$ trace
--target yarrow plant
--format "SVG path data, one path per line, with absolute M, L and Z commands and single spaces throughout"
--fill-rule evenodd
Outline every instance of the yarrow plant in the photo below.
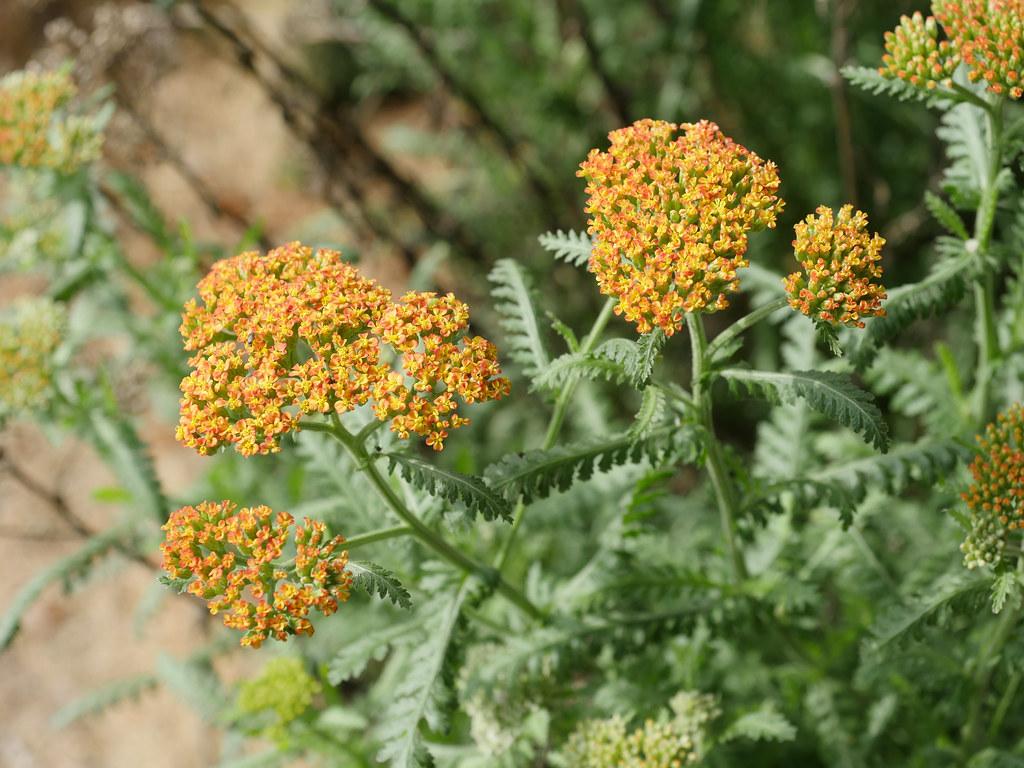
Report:
M 491 263 L 492 308 L 471 276 L 501 248 L 472 253 L 465 241 L 490 230 L 494 216 L 463 224 L 383 156 L 366 168 L 397 184 L 435 240 L 452 239 L 449 266 L 435 276 L 435 257 L 418 262 L 407 293 L 394 293 L 336 250 L 291 244 L 203 251 L 163 222 L 152 200 L 98 161 L 52 159 L 73 97 L 64 80 L 45 98 L 24 86 L 17 154 L 54 208 L 66 214 L 67 254 L 36 275 L 43 299 L 0 320 L 3 416 L 27 415 L 83 436 L 113 468 L 116 485 L 95 494 L 124 513 L 22 589 L 0 623 L 0 648 L 14 639 L 26 611 L 47 584 L 74 581 L 101 559 L 121 555 L 222 620 L 186 658 L 163 655 L 151 673 L 119 681 L 59 713 L 64 724 L 164 683 L 199 703 L 205 717 L 226 730 L 224 763 L 386 765 L 390 768 L 620 768 L 706 766 L 1016 765 L 1024 752 L 1012 725 L 1024 717 L 1014 645 L 1024 613 L 1024 333 L 1024 196 L 1018 183 L 1024 120 L 1017 110 L 1022 5 L 1013 1 L 935 2 L 884 38 L 885 59 L 844 71 L 854 84 L 938 111 L 950 165 L 916 210 L 910 176 L 862 178 L 870 151 L 855 152 L 845 180 L 797 178 L 813 148 L 794 123 L 786 129 L 799 154 L 727 111 L 735 140 L 710 121 L 629 120 L 650 104 L 610 88 L 597 110 L 621 124 L 587 154 L 594 133 L 565 144 L 582 206 L 556 196 L 544 212 L 586 222 L 586 231 L 546 232 L 539 243 L 564 264 L 555 272 L 518 250 Z M 446 69 L 442 35 L 419 35 L 412 4 L 371 0 L 367 40 L 389 24 L 408 38 L 406 69 L 428 68 L 464 102 L 466 128 L 482 126 L 532 192 L 549 181 L 502 120 L 469 73 Z M 111 347 L 144 357 L 155 405 L 177 399 L 177 442 L 203 457 L 196 486 L 167 492 L 140 436 L 163 428 L 155 416 L 139 431 Z M 533 31 L 561 52 L 567 35 L 580 34 L 595 88 L 611 86 L 622 56 L 598 57 L 602 38 L 634 27 L 596 26 L 572 2 Z M 266 88 L 278 74 L 304 97 L 300 71 L 249 59 L 250 32 L 221 19 L 214 4 L 186 3 L 191 18 L 228 38 Z M 143 270 L 119 248 L 106 217 L 117 210 L 166 255 Z M 887 155 L 925 122 L 880 112 L 848 128 L 884 136 Z M 335 108 L 303 113 L 304 98 L 274 100 L 327 137 Z M 405 236 L 410 216 L 366 218 L 376 236 Z M 683 25 L 681 9 L 629 4 L 624 21 L 650 7 Z M 836 83 L 834 102 L 866 108 Z M 48 212 L 32 227 L 40 238 L 54 227 Z M 245 653 L 239 664 L 213 663 L 226 652 Z M 771 65 L 781 89 L 793 69 Z M 727 3 L 699 13 L 718 20 Z M 132 311 L 145 296 L 151 315 Z

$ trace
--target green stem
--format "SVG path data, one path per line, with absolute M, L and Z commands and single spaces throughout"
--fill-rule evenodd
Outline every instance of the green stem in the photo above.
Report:
M 691 392 L 701 424 L 708 436 L 706 452 L 706 464 L 718 504 L 723 534 L 732 566 L 734 580 L 741 581 L 747 577 L 747 569 L 737 543 L 736 524 L 737 505 L 734 488 L 728 476 L 720 446 L 715 435 L 712 416 L 712 397 L 706 381 L 707 345 L 702 319 L 694 313 L 687 313 L 686 318 L 692 346 L 692 376 Z
M 1002 156 L 1001 149 L 1003 123 L 1002 116 L 1002 101 L 987 108 L 989 132 L 989 166 L 981 201 L 976 214 L 974 235 L 977 245 L 979 258 L 984 262 L 973 288 L 976 311 L 976 341 L 979 349 L 978 370 L 975 385 L 978 422 L 984 423 L 990 420 L 992 380 L 996 362 L 1000 354 L 995 314 L 995 293 L 993 277 L 986 263 L 993 233 L 994 212 L 998 197 L 997 181 L 1001 165 Z
M 572 382 L 561 391 L 555 405 L 541 449 L 546 450 L 552 447 L 557 439 L 576 388 L 577 382 Z M 611 317 L 616 300 L 610 297 L 606 302 L 588 334 L 583 341 L 578 352 L 584 355 L 592 351 Z
M 550 419 L 541 450 L 549 450 L 555 443 L 563 425 L 566 414 L 576 388 L 577 382 L 571 382 L 560 392 Z M 616 300 L 610 297 L 606 302 L 580 347 L 579 354 L 586 354 L 592 351 L 610 320 Z M 526 509 L 521 499 L 517 504 L 514 512 L 512 525 L 495 562 L 495 568 L 500 572 L 504 569 L 524 518 Z
M 769 316 L 778 310 L 788 306 L 788 298 L 780 297 L 756 309 L 736 321 L 717 336 L 708 346 L 706 354 L 707 359 L 713 359 L 735 339 L 751 327 Z
M 377 469 L 374 460 L 354 435 L 344 428 L 339 419 L 334 417 L 331 433 L 348 450 L 358 469 L 364 473 L 381 497 L 395 514 L 409 527 L 409 532 L 447 561 L 467 574 L 479 575 L 486 583 L 494 583 L 498 592 L 530 616 L 542 622 L 546 617 L 544 613 L 525 597 L 519 590 L 503 579 L 497 571 L 473 559 L 458 549 L 416 517 L 407 507 L 381 472 Z
M 414 529 L 407 525 L 399 525 L 380 529 L 357 535 L 346 539 L 343 546 L 346 550 L 351 550 L 361 546 L 365 546 L 374 543 L 412 534 Z
M 974 694 L 972 699 L 962 745 L 965 759 L 976 753 L 981 735 L 982 710 L 988 696 L 995 667 L 995 659 L 1002 650 L 1021 618 L 1021 605 L 1005 607 L 995 632 L 990 641 L 982 651 L 974 678 Z M 1018 571 L 1020 571 L 1020 564 L 1019 560 Z

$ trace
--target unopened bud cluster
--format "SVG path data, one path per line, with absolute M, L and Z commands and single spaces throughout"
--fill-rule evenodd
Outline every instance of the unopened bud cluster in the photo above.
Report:
M 65 334 L 66 312 L 62 305 L 43 298 L 21 299 L 0 314 L 0 422 L 9 417 L 22 415 L 42 407 L 49 401 L 56 367 L 56 354 Z
M 931 16 L 925 17 L 920 13 L 902 17 L 899 26 L 885 37 L 886 52 L 880 72 L 884 76 L 905 80 L 913 85 L 927 89 L 951 85 L 954 72 L 962 63 L 966 68 L 968 78 L 973 82 L 983 81 L 990 92 L 1019 99 L 1024 95 L 1024 52 L 1024 23 L 1021 18 L 1024 5 L 1020 0 L 933 0 Z
M 961 496 L 968 508 L 971 522 L 971 529 L 961 547 L 967 568 L 995 566 L 1001 563 L 1008 538 L 1013 533 L 1024 529 L 1024 405 L 1017 404 L 1002 413 L 986 429 L 985 435 L 978 438 L 979 452 L 969 467 L 973 482 Z
M 222 613 L 224 626 L 244 632 L 241 644 L 257 648 L 269 637 L 284 641 L 291 635 L 313 635 L 314 628 L 308 617 L 313 607 L 326 616 L 338 611 L 339 603 L 348 600 L 352 577 L 347 571 L 348 553 L 342 550 L 343 536 L 325 540 L 325 524 L 307 519 L 298 527 L 290 513 L 276 512 L 265 506 L 238 509 L 229 500 L 184 507 L 173 513 L 164 527 L 165 541 L 161 546 L 164 567 L 171 579 L 190 593 L 206 601 L 211 614 Z M 286 548 L 293 541 L 296 556 L 288 562 L 283 559 Z

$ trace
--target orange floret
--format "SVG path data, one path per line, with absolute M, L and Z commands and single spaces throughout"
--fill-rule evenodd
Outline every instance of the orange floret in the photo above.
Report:
M 336 251 L 311 249 L 294 242 L 263 255 L 252 251 L 217 263 L 199 285 L 199 300 L 186 304 L 181 330 L 186 349 L 195 353 L 190 362 L 192 371 L 182 382 L 181 416 L 177 432 L 180 441 L 206 455 L 229 443 L 245 456 L 279 451 L 281 436 L 298 428 L 303 417 L 312 414 L 340 414 L 366 404 L 401 437 L 418 434 L 439 451 L 450 430 L 469 422 L 457 413 L 458 398 L 467 403 L 499 398 L 509 393 L 508 379 L 501 378 L 496 349 L 483 338 L 466 336 L 469 309 L 454 297 L 413 291 L 394 304 L 390 292 L 363 276 Z M 391 366 L 392 359 L 402 363 L 399 371 Z
M 166 539 L 161 546 L 164 568 L 177 588 L 206 600 L 211 614 L 223 613 L 223 625 L 244 632 L 241 644 L 258 648 L 269 636 L 282 641 L 293 635 L 312 635 L 314 630 L 308 616 L 313 607 L 325 616 L 333 614 L 348 597 L 353 577 L 347 572 L 348 552 L 339 549 L 345 540 L 341 535 L 325 542 L 325 524 L 307 519 L 304 525 L 296 527 L 292 515 L 262 506 L 238 510 L 232 502 L 205 502 L 177 510 L 163 527 Z M 296 553 L 293 564 L 279 562 L 291 537 L 294 541 Z
M 577 174 L 587 180 L 589 231 L 595 240 L 589 267 L 596 277 L 602 293 L 619 298 L 615 311 L 636 325 L 641 334 L 658 327 L 670 336 L 682 327 L 684 312 L 713 312 L 728 306 L 727 293 L 738 290 L 737 270 L 747 265 L 748 233 L 772 227 L 784 204 L 777 194 L 780 181 L 775 166 L 723 135 L 717 125 L 708 121 L 681 125 L 647 118 L 609 134 L 611 145 L 608 151 L 592 150 Z
M 803 268 L 783 279 L 791 307 L 816 320 L 832 325 L 864 326 L 863 318 L 886 314 L 880 303 L 886 298 L 885 288 L 878 282 L 882 275 L 881 250 L 886 241 L 879 235 L 869 233 L 867 215 L 845 204 L 836 216 L 830 207 L 820 206 L 817 211 L 795 226 L 796 238 L 793 242 L 794 253 Z

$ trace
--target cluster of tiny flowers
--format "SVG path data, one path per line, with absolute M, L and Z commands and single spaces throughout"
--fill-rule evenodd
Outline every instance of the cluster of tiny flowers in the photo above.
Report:
M 1020 0 L 935 0 L 932 5 L 933 16 L 923 17 L 919 12 L 910 17 L 903 16 L 896 30 L 886 34 L 885 43 L 886 51 L 880 73 L 885 76 L 904 80 L 916 86 L 931 89 L 941 85 L 948 86 L 957 67 L 963 63 L 972 82 L 984 81 L 989 91 L 1018 99 L 1024 96 L 1024 52 L 1024 25 L 1021 18 L 1024 5 Z M 945 38 L 940 40 L 940 28 Z
M 293 635 L 312 635 L 315 629 L 307 616 L 314 607 L 323 615 L 332 615 L 349 596 L 352 577 L 347 571 L 348 553 L 339 549 L 345 540 L 340 536 L 325 541 L 325 524 L 307 519 L 298 527 L 290 513 L 275 513 L 266 506 L 238 509 L 234 503 L 201 502 L 197 507 L 187 506 L 173 513 L 163 528 L 166 538 L 161 547 L 164 568 L 173 582 L 206 602 L 211 614 L 223 613 L 223 625 L 245 632 L 240 644 L 258 648 L 269 636 L 282 641 Z M 283 564 L 280 560 L 294 528 L 295 560 Z
M 238 709 L 245 715 L 269 715 L 272 719 L 263 730 L 264 735 L 275 740 L 284 739 L 287 726 L 307 712 L 322 688 L 321 684 L 308 673 L 301 659 L 293 657 L 280 657 L 269 661 L 257 677 L 242 683 L 238 696 Z
M 607 719 L 586 721 L 573 732 L 562 754 L 569 768 L 677 768 L 698 763 L 702 759 L 701 745 L 707 725 L 719 714 L 714 696 L 692 692 L 681 692 L 670 702 L 673 718 L 648 719 L 641 727 L 629 732 L 625 718 L 617 715 Z
M 50 72 L 15 72 L 0 79 L 0 165 L 47 169 L 70 173 L 98 157 L 102 139 L 91 118 L 66 114 L 66 109 L 77 91 L 66 69 Z
M 49 399 L 55 366 L 55 355 L 63 339 L 66 325 L 66 313 L 63 306 L 46 299 L 21 299 L 0 316 L 0 420 L 43 407 Z
M 467 307 L 453 296 L 411 291 L 394 303 L 389 291 L 363 276 L 336 251 L 311 249 L 294 242 L 263 255 L 251 251 L 217 263 L 199 285 L 199 299 L 186 304 L 181 330 L 186 349 L 195 353 L 189 362 L 192 371 L 181 383 L 182 396 L 178 440 L 206 455 L 229 443 L 245 456 L 279 451 L 281 435 L 297 429 L 302 418 L 310 414 L 340 414 L 366 404 L 403 439 L 416 432 L 438 451 L 451 430 L 469 422 L 457 412 L 458 402 L 471 403 L 501 398 L 509 392 L 509 380 L 502 378 L 495 347 L 483 337 L 465 335 L 469 320 Z M 388 360 L 398 359 L 399 371 Z
M 1007 538 L 1011 532 L 1024 529 L 1024 405 L 1017 404 L 998 416 L 996 421 L 987 427 L 985 435 L 978 438 L 979 452 L 970 466 L 972 482 L 962 497 L 970 510 L 971 530 L 961 547 L 967 568 L 999 565 L 1001 561 Z
M 611 145 L 608 151 L 592 150 L 577 175 L 586 179 L 588 230 L 595 240 L 589 265 L 603 294 L 619 298 L 616 310 L 644 334 L 656 327 L 671 335 L 682 327 L 684 313 L 719 310 L 728 306 L 727 293 L 738 290 L 737 270 L 747 265 L 748 233 L 772 227 L 784 204 L 777 194 L 780 182 L 775 166 L 723 135 L 717 125 L 708 121 L 678 125 L 668 122 L 646 119 L 609 134 Z
M 867 216 L 847 205 L 842 207 L 837 215 L 828 207 L 820 206 L 817 211 L 795 226 L 794 253 L 803 268 L 783 279 L 791 307 L 814 319 L 832 325 L 865 326 L 862 318 L 886 314 L 880 303 L 886 298 L 885 288 L 878 282 L 882 274 L 881 251 L 885 241 L 879 234 L 869 234 Z
M 469 720 L 471 738 L 481 753 L 493 758 L 502 757 L 511 752 L 522 735 L 528 718 L 535 710 L 535 706 L 526 696 L 523 688 L 515 679 L 506 681 L 507 687 L 496 687 L 485 690 L 478 690 L 467 696 L 466 689 L 476 670 L 492 660 L 501 648 L 495 644 L 487 643 L 469 648 L 457 682 L 461 705 Z

